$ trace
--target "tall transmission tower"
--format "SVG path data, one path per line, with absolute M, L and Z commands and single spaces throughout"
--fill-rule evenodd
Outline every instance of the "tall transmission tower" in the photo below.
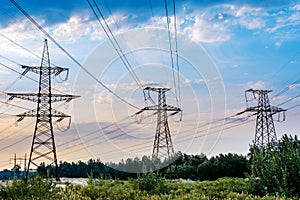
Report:
M 26 179 L 28 179 L 29 171 L 31 170 L 30 166 L 33 165 L 38 167 L 41 162 L 50 161 L 50 165 L 54 164 L 55 168 L 55 177 L 58 182 L 59 178 L 58 168 L 56 148 L 55 143 L 54 136 L 52 118 L 58 118 L 57 122 L 58 121 L 62 121 L 64 118 L 68 118 L 70 123 L 71 116 L 65 114 L 52 108 L 52 103 L 63 101 L 68 102 L 75 98 L 80 97 L 74 95 L 52 94 L 51 89 L 51 75 L 57 76 L 63 72 L 66 72 L 68 76 L 68 68 L 56 67 L 50 67 L 50 61 L 47 41 L 45 38 L 41 64 L 40 66 L 22 66 L 24 70 L 23 75 L 30 71 L 39 75 L 39 86 L 38 93 L 6 93 L 10 96 L 9 100 L 12 100 L 13 98 L 17 98 L 34 102 L 37 102 L 37 108 L 17 115 L 19 117 L 18 122 L 23 120 L 26 117 L 36 117 L 36 122 L 31 148 L 26 175 Z
M 136 115 L 142 113 L 143 111 L 150 110 L 156 111 L 157 117 L 157 125 L 156 130 L 153 147 L 152 158 L 155 162 L 156 161 L 160 159 L 166 159 L 170 160 L 170 158 L 174 155 L 174 151 L 171 136 L 169 127 L 168 122 L 168 117 L 167 113 L 168 111 L 172 111 L 174 112 L 170 115 L 174 115 L 177 113 L 182 111 L 181 109 L 173 106 L 167 105 L 166 100 L 166 95 L 165 93 L 171 89 L 167 88 L 161 88 L 147 87 L 143 90 L 150 92 L 148 91 L 153 91 L 158 93 L 158 101 L 157 105 L 152 106 L 148 106 L 142 109 L 138 112 L 137 111 Z
M 268 145 L 273 144 L 277 141 L 277 138 L 273 119 L 273 115 L 274 115 L 281 112 L 285 112 L 287 110 L 278 107 L 272 106 L 270 105 L 270 101 L 268 95 L 272 90 L 258 90 L 250 89 L 245 91 L 246 102 L 248 105 L 249 100 L 247 96 L 248 93 L 252 93 L 254 99 L 256 99 L 258 103 L 257 106 L 249 107 L 247 106 L 246 110 L 241 113 L 248 112 L 254 112 L 257 116 L 256 121 L 256 125 L 255 136 L 254 145 L 258 147 L 264 147 Z

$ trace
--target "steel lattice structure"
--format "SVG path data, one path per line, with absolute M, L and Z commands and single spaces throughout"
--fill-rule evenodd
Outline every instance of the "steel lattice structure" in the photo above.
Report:
M 254 97 L 258 102 L 257 106 L 253 107 L 249 107 L 243 112 L 254 112 L 257 116 L 256 121 L 256 125 L 255 136 L 254 145 L 258 147 L 265 147 L 265 146 L 274 144 L 277 140 L 277 138 L 273 119 L 273 115 L 278 113 L 281 112 L 285 112 L 286 110 L 278 107 L 272 106 L 270 105 L 270 101 L 268 95 L 271 91 L 272 90 L 258 90 L 250 89 L 245 91 L 246 101 L 250 101 L 247 98 L 247 93 L 252 93 Z
M 50 161 L 50 165 L 54 164 L 55 168 L 56 180 L 59 180 L 57 157 L 54 136 L 52 118 L 59 118 L 58 121 L 60 121 L 66 118 L 71 118 L 71 116 L 65 114 L 52 108 L 52 103 L 57 102 L 64 101 L 68 102 L 75 98 L 80 97 L 74 95 L 52 94 L 51 89 L 51 77 L 52 75 L 56 76 L 65 71 L 68 75 L 68 68 L 56 67 L 51 67 L 50 63 L 47 39 L 45 39 L 42 57 L 41 66 L 22 66 L 24 70 L 23 75 L 30 71 L 35 73 L 39 75 L 39 86 L 38 93 L 6 93 L 10 96 L 9 100 L 12 100 L 13 98 L 17 98 L 34 102 L 37 102 L 37 108 L 17 115 L 20 118 L 16 121 L 20 121 L 26 117 L 36 117 L 36 122 L 31 148 L 26 175 L 26 179 L 28 179 L 31 164 L 38 167 L 41 161 L 45 161 L 46 160 Z
M 157 125 L 156 130 L 153 147 L 152 158 L 153 161 L 160 159 L 166 159 L 170 160 L 170 158 L 174 155 L 174 151 L 171 136 L 169 127 L 168 122 L 168 117 L 167 112 L 172 111 L 172 115 L 182 111 L 181 109 L 173 106 L 167 105 L 166 100 L 166 95 L 165 93 L 171 89 L 167 88 L 161 88 L 147 87 L 143 90 L 153 91 L 158 93 L 158 101 L 157 105 L 152 106 L 148 106 L 144 108 L 140 111 L 135 114 L 139 114 L 143 112 L 143 111 L 150 110 L 156 111 L 157 117 Z

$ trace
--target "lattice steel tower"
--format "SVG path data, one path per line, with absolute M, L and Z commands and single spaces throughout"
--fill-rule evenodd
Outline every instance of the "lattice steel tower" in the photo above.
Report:
M 258 102 L 257 106 L 252 107 L 248 107 L 244 112 L 254 112 L 257 116 L 256 121 L 256 125 L 255 136 L 254 145 L 258 147 L 264 147 L 268 145 L 273 144 L 277 141 L 277 138 L 274 124 L 273 117 L 274 114 L 286 111 L 285 109 L 280 108 L 273 106 L 270 105 L 270 101 L 268 95 L 271 91 L 272 90 L 256 90 L 250 89 L 245 91 L 246 100 L 247 104 L 249 101 L 247 98 L 247 93 L 252 93 L 254 97 Z
M 173 111 L 172 115 L 182 111 L 181 109 L 173 106 L 167 105 L 166 101 L 166 97 L 165 93 L 171 89 L 167 88 L 161 88 L 147 87 L 143 89 L 146 91 L 153 91 L 158 93 L 158 101 L 157 105 L 152 106 L 148 106 L 144 108 L 136 114 L 140 114 L 142 112 L 147 110 L 151 110 L 156 111 L 157 115 L 157 124 L 153 147 L 152 158 L 154 160 L 165 158 L 169 159 L 174 155 L 174 151 L 170 133 L 168 122 L 168 117 L 167 112 L 169 111 Z
M 50 165 L 54 164 L 55 168 L 55 172 L 56 180 L 59 180 L 58 166 L 55 142 L 54 138 L 52 118 L 60 118 L 56 121 L 60 121 L 68 117 L 70 121 L 71 116 L 65 114 L 52 108 L 52 103 L 63 101 L 68 102 L 75 98 L 80 97 L 74 95 L 52 94 L 51 89 L 51 77 L 52 75 L 56 76 L 65 71 L 68 76 L 68 69 L 60 67 L 51 67 L 50 64 L 49 54 L 47 41 L 45 38 L 41 64 L 40 66 L 22 66 L 22 68 L 26 70 L 21 74 L 24 75 L 29 71 L 33 72 L 39 75 L 39 86 L 38 93 L 6 93 L 11 96 L 9 99 L 18 98 L 34 102 L 37 102 L 37 108 L 17 115 L 20 118 L 16 121 L 20 121 L 27 117 L 36 117 L 36 123 L 32 142 L 28 165 L 26 173 L 26 179 L 28 179 L 29 171 L 31 170 L 30 166 L 33 165 L 38 167 L 41 162 L 50 161 Z

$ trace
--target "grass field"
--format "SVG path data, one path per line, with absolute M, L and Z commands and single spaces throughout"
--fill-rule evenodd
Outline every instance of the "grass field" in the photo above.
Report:
M 154 199 L 188 199 L 257 199 L 288 199 L 283 197 L 267 196 L 260 197 L 248 193 L 248 179 L 228 178 L 224 178 L 213 181 L 199 181 L 192 183 L 185 183 L 180 181 L 172 182 L 156 176 L 150 175 L 126 181 L 116 180 L 105 180 L 93 179 L 91 178 L 87 180 L 80 179 L 80 181 L 77 180 L 63 179 L 63 184 L 57 184 L 50 179 L 43 179 L 40 177 L 30 180 L 26 183 L 22 180 L 14 180 L 7 186 L 1 186 L 0 197 L 2 199 L 40 199 L 83 200 L 110 199 Z

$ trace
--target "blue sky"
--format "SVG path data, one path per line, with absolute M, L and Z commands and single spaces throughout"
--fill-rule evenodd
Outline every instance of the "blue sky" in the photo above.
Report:
M 246 154 L 249 148 L 249 144 L 254 138 L 254 122 L 228 129 L 225 127 L 239 123 L 223 125 L 224 131 L 219 127 L 216 134 L 209 134 L 216 131 L 213 124 L 200 133 L 187 131 L 221 118 L 234 114 L 246 108 L 244 91 L 250 88 L 257 89 L 271 89 L 270 98 L 287 87 L 287 91 L 271 99 L 274 106 L 300 94 L 299 83 L 292 84 L 299 78 L 300 72 L 300 1 L 202 1 L 182 0 L 176 1 L 176 11 L 181 90 L 182 94 L 183 121 L 178 124 L 176 116 L 170 120 L 170 128 L 174 135 L 174 149 L 189 153 L 205 153 L 209 155 L 231 152 Z M 92 156 L 99 157 L 105 161 L 117 161 L 128 156 L 133 157 L 142 154 L 150 154 L 155 127 L 155 117 L 145 118 L 140 125 L 133 118 L 117 123 L 119 130 L 107 137 L 106 133 L 116 127 L 103 128 L 137 111 L 120 102 L 86 74 L 58 48 L 50 40 L 49 45 L 51 61 L 55 64 L 70 67 L 70 76 L 67 82 L 53 81 L 54 88 L 61 91 L 77 94 L 82 96 L 65 110 L 63 105 L 56 104 L 62 111 L 74 115 L 71 129 L 63 133 L 56 129 L 57 134 L 58 154 L 60 160 L 85 160 Z M 140 107 L 145 106 L 141 92 L 117 55 L 86 1 L 82 0 L 66 1 L 49 1 L 17 1 L 43 28 L 87 69 L 110 88 L 123 98 Z M 172 87 L 172 91 L 168 96 L 168 103 L 176 105 L 168 45 L 167 24 L 164 0 L 137 0 L 111 1 L 97 0 L 107 22 L 142 83 Z M 0 62 L 20 72 L 22 71 L 16 63 L 38 65 L 41 61 L 30 53 L 41 55 L 44 35 L 19 12 L 10 1 L 5 0 L 0 7 Z M 14 123 L 15 117 L 1 115 L 0 146 L 9 145 L 32 134 L 34 126 L 34 119 L 26 119 L 16 127 L 10 125 Z M 37 84 L 25 78 L 19 79 L 17 74 L 2 66 L 0 70 L 0 86 L 2 92 L 36 92 Z M 276 124 L 278 137 L 285 133 L 298 134 L 299 107 L 288 110 L 286 122 Z M 19 155 L 28 154 L 31 137 L 25 141 L 1 151 L 0 168 L 10 167 L 6 161 L 15 153 Z M 172 1 L 167 1 L 168 7 L 172 46 L 175 47 Z M 12 106 L 0 105 L 1 113 L 15 114 L 25 111 Z M 280 107 L 288 108 L 299 104 L 299 98 L 295 98 Z M 31 103 L 15 100 L 11 103 L 27 107 L 35 106 Z M 136 150 L 130 146 L 148 142 Z M 62 144 L 79 137 L 82 139 L 72 143 Z M 31 51 L 27 52 L 11 41 L 15 42 Z M 111 138 L 121 133 L 126 133 L 124 137 Z M 32 74 L 27 74 L 34 79 L 38 77 Z M 1 95 L 1 101 L 5 101 L 5 95 Z M 209 132 L 207 138 L 201 135 Z M 77 151 L 76 155 L 67 152 Z M 10 62 L 7 57 L 17 63 Z M 95 130 L 95 134 L 87 134 Z

